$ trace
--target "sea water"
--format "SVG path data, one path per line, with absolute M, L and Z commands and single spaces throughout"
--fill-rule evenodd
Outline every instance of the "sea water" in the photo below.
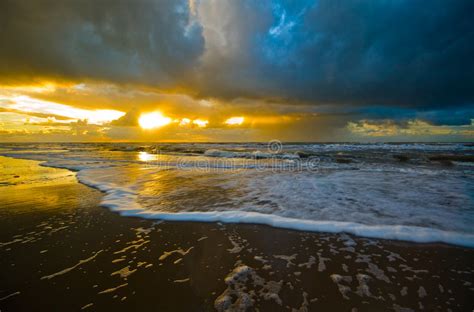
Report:
M 465 158 L 474 156 L 474 145 L 461 143 L 451 144 L 284 144 L 272 141 L 270 144 L 256 143 L 214 143 L 138 144 L 120 143 L 0 144 L 0 155 L 41 161 L 44 166 L 70 169 L 77 172 L 77 178 L 80 182 L 103 191 L 102 205 L 125 216 L 137 216 L 145 218 L 179 221 L 254 223 L 304 231 L 345 232 L 367 237 L 391 239 L 419 242 L 441 242 L 474 248 L 474 166 Z

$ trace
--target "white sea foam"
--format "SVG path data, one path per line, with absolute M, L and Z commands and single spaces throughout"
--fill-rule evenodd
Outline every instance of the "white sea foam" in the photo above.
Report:
M 101 203 L 124 216 L 136 216 L 149 219 L 157 219 L 169 221 L 186 221 L 209 222 L 239 223 L 262 224 L 280 228 L 317 232 L 339 233 L 343 232 L 365 237 L 409 241 L 421 243 L 431 243 L 440 242 L 474 248 L 474 235 L 439 230 L 414 226 L 366 225 L 350 222 L 326 221 L 319 221 L 295 219 L 253 212 L 232 211 L 216 212 L 196 212 L 174 213 L 166 213 L 135 209 L 130 210 L 123 206 L 118 208 L 114 203 L 110 206 L 106 199 Z

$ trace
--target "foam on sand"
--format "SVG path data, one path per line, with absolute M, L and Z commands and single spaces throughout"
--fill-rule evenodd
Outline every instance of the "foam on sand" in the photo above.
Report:
M 72 266 L 58 272 L 54 273 L 53 274 L 41 277 L 41 280 L 48 279 L 50 279 L 67 273 L 82 265 L 95 259 L 103 250 L 99 250 L 90 257 L 86 259 L 81 260 L 76 264 Z
M 119 289 L 124 287 L 128 286 L 128 283 L 124 283 L 112 288 L 109 288 L 99 292 L 98 294 L 106 294 L 114 292 Z
M 2 301 L 17 295 L 18 295 L 22 294 L 18 291 L 7 295 L 0 298 L 0 301 Z
M 348 222 L 302 220 L 251 212 L 234 211 L 218 212 L 197 212 L 175 213 L 164 213 L 143 211 L 137 212 L 131 212 L 121 209 L 120 214 L 130 216 L 137 216 L 149 219 L 159 219 L 169 221 L 186 221 L 209 222 L 239 223 L 262 224 L 280 228 L 290 229 L 315 232 L 340 233 L 347 233 L 365 237 L 373 238 L 399 240 L 421 243 L 433 243 L 440 242 L 474 248 L 474 235 L 439 230 L 420 227 L 395 225 L 396 226 L 386 225 L 366 225 Z
M 214 306 L 217 311 L 246 311 L 254 306 L 257 299 L 270 300 L 281 306 L 283 304 L 279 294 L 282 287 L 283 281 L 268 281 L 256 273 L 256 270 L 244 264 L 240 264 L 235 267 L 233 271 L 229 273 L 225 279 L 227 287 L 221 295 L 214 301 Z

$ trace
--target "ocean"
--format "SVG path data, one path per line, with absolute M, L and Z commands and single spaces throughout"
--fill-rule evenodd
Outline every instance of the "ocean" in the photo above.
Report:
M 0 143 L 0 155 L 9 157 L 41 161 L 43 166 L 68 169 L 74 171 L 79 182 L 105 192 L 101 205 L 117 212 L 121 215 L 163 220 L 261 224 L 282 228 L 306 231 L 337 233 L 346 232 L 357 236 L 427 243 L 440 242 L 474 248 L 474 169 L 473 165 L 474 145 L 466 143 L 354 144 L 281 143 L 274 141 L 269 143 L 60 143 Z M 23 183 L 13 172 L 4 169 L 0 173 L 1 186 Z M 32 176 L 28 179 L 46 178 L 41 176 Z M 52 179 L 62 177 L 47 176 Z

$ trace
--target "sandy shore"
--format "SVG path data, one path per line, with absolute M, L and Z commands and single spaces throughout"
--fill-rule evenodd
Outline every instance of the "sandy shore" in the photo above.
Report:
M 472 311 L 474 307 L 474 250 L 444 245 L 424 245 L 360 238 L 343 234 L 339 235 L 298 232 L 255 225 L 156 222 L 134 218 L 122 217 L 99 206 L 101 193 L 76 182 L 73 174 L 66 170 L 40 167 L 34 162 L 1 158 L 3 165 L 0 195 L 0 311 L 110 311 L 210 311 L 214 310 L 309 311 Z

